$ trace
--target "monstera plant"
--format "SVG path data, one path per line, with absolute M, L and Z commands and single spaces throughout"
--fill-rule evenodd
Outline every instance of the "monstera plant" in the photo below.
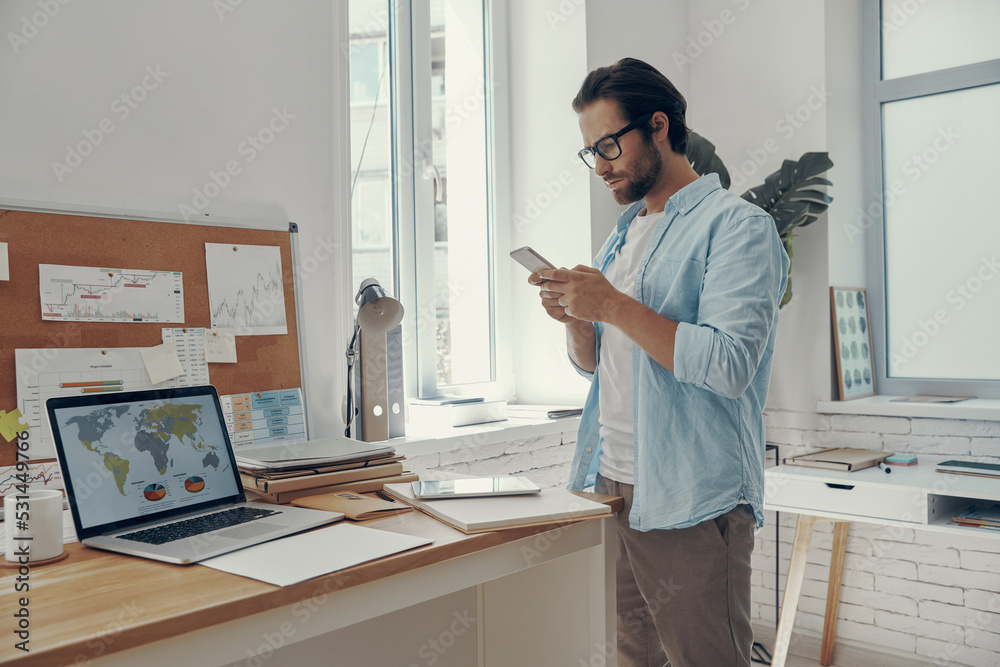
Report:
M 809 152 L 802 155 L 798 161 L 784 160 L 780 169 L 766 177 L 764 183 L 748 190 L 742 194 L 742 198 L 768 212 L 774 220 L 780 237 L 790 259 L 793 254 L 793 242 L 794 230 L 812 223 L 827 209 L 833 198 L 820 190 L 816 186 L 831 186 L 832 182 L 821 176 L 834 165 L 826 152 Z M 723 188 L 729 189 L 731 180 L 725 165 L 715 152 L 715 147 L 710 141 L 691 131 L 688 143 L 687 158 L 698 175 L 717 173 Z M 792 297 L 791 265 L 786 290 L 779 306 L 787 304 Z

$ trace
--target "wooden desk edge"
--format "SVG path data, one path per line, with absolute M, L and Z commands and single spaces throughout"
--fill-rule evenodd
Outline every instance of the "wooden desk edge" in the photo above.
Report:
M 99 574 L 114 574 L 123 563 L 135 572 L 128 573 L 132 582 L 147 581 L 175 578 L 181 573 L 194 572 L 206 590 L 211 589 L 215 600 L 230 594 L 230 599 L 165 614 L 144 622 L 121 618 L 92 622 L 93 627 L 82 629 L 86 634 L 59 633 L 60 641 L 43 636 L 46 646 L 38 646 L 39 607 L 32 607 L 31 653 L 24 653 L 14 648 L 13 641 L 0 647 L 0 663 L 27 667 L 33 665 L 74 664 L 172 637 L 228 621 L 250 616 L 261 611 L 292 604 L 462 556 L 568 525 L 612 516 L 607 514 L 558 522 L 515 527 L 467 535 L 418 512 L 409 513 L 358 523 L 369 527 L 411 533 L 397 528 L 415 528 L 436 538 L 432 544 L 324 575 L 284 587 L 280 587 L 205 567 L 179 566 L 88 548 L 76 543 L 65 545 L 70 557 L 65 561 L 33 570 L 32 578 L 44 577 L 58 579 L 61 573 L 88 563 L 100 569 Z M 582 492 L 573 492 L 582 497 L 610 505 L 613 513 L 622 510 L 622 498 Z M 87 618 L 94 600 L 75 600 L 79 618 Z M 0 579 L 3 590 L 14 591 L 16 571 Z M 19 594 L 12 594 L 8 599 L 16 606 Z M 50 581 L 47 585 L 58 586 L 66 582 Z M 26 597 L 35 598 L 36 594 L 29 592 Z M 4 608 L 3 615 L 12 618 Z M 120 600 L 115 609 L 124 605 Z

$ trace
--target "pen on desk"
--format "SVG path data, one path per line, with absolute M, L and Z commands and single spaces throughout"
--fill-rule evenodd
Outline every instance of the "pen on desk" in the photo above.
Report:
M 879 461 L 877 464 L 879 468 L 883 470 L 886 474 L 888 474 L 892 472 L 891 467 L 887 465 L 884 461 Z
M 377 496 L 389 502 L 396 502 L 396 500 L 381 490 L 376 490 L 375 492 Z

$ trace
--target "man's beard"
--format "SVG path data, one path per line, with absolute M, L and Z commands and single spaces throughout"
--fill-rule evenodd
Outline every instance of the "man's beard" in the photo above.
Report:
M 632 172 L 612 173 L 604 177 L 605 181 L 612 181 L 623 177 L 628 185 L 623 189 L 612 190 L 613 195 L 618 204 L 626 205 L 644 198 L 659 178 L 662 167 L 662 156 L 649 141 L 643 141 L 642 148 Z

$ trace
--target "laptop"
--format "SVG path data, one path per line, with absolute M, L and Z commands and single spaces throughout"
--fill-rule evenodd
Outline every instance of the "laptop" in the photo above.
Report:
M 67 497 L 79 541 L 86 546 L 185 565 L 342 519 L 344 514 L 301 508 L 247 502 L 217 392 L 212 386 L 111 393 L 91 393 L 50 398 L 45 404 L 61 469 Z

